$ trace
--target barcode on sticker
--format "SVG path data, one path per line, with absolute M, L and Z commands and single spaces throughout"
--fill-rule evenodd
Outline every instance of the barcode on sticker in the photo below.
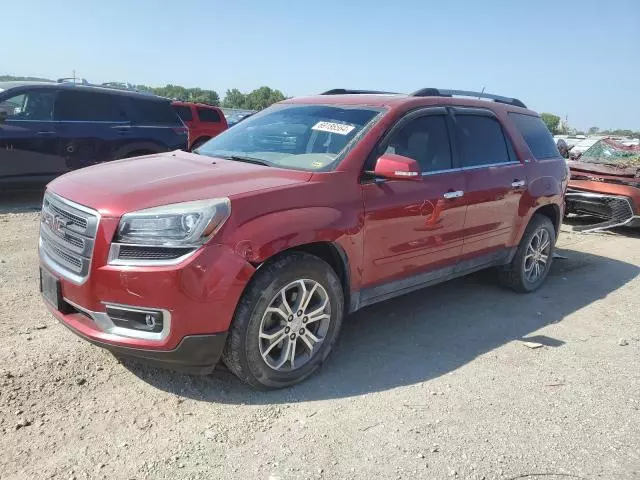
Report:
M 321 131 L 343 135 L 348 135 L 355 127 L 355 126 L 343 124 L 328 122 L 321 121 L 316 124 L 311 128 L 314 130 Z

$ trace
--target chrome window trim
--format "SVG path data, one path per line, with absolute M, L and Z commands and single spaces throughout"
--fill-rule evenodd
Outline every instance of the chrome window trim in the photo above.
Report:
M 484 168 L 496 167 L 501 166 L 523 164 L 519 161 L 511 161 L 507 162 L 503 162 L 488 164 L 464 167 L 460 167 L 451 169 L 441 170 L 436 171 L 422 172 L 421 176 L 429 176 L 444 173 L 473 170 Z
M 159 308 L 139 307 L 135 307 L 114 303 L 106 302 L 102 302 L 105 307 L 110 307 L 128 311 L 145 313 L 162 311 L 163 317 L 163 330 L 160 332 L 145 332 L 116 326 L 111 320 L 106 312 L 96 312 L 83 307 L 71 301 L 65 297 L 64 301 L 79 311 L 89 316 L 100 330 L 106 333 L 121 337 L 140 339 L 160 342 L 166 339 L 169 335 L 171 323 L 171 314 L 168 310 Z
M 117 243 L 113 242 L 110 246 L 108 257 L 108 265 L 115 266 L 159 266 L 174 266 L 179 264 L 191 257 L 202 247 L 202 245 L 196 246 L 184 245 L 186 246 L 171 246 Z M 175 259 L 163 260 L 148 260 L 118 259 L 120 248 L 123 245 L 129 246 L 155 248 L 165 248 L 169 249 L 174 248 L 178 248 L 182 249 L 187 248 L 193 248 L 193 250 Z

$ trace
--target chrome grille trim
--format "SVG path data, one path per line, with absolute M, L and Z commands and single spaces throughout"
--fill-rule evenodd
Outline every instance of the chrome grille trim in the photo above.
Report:
M 84 283 L 89 275 L 90 268 L 100 216 L 96 211 L 70 201 L 51 193 L 47 192 L 44 197 L 41 215 L 39 248 L 41 258 L 47 267 L 62 277 L 78 284 Z

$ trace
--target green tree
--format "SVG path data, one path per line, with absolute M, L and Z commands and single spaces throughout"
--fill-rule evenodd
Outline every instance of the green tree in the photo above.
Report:
M 228 89 L 225 94 L 224 99 L 222 103 L 223 107 L 230 108 L 245 108 L 246 96 L 241 92 L 237 89 Z
M 260 110 L 266 108 L 275 103 L 284 100 L 285 98 L 284 94 L 278 90 L 274 90 L 267 86 L 263 86 L 247 94 L 244 108 L 255 110 Z
M 590 127 L 588 130 L 588 134 L 591 135 L 595 135 L 599 133 L 600 129 L 597 127 Z
M 560 121 L 560 117 L 550 113 L 542 113 L 541 116 L 542 119 L 551 133 L 554 134 L 558 133 L 558 128 Z

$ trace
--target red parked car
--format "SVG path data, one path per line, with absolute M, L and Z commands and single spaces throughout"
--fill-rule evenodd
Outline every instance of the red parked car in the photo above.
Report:
M 53 314 L 76 334 L 119 355 L 132 356 L 169 367 L 201 373 L 209 373 L 221 358 L 236 375 L 255 387 L 274 388 L 295 384 L 312 374 L 329 355 L 339 333 L 344 315 L 374 303 L 484 268 L 497 267 L 501 283 L 518 292 L 532 292 L 541 286 L 549 271 L 563 209 L 568 170 L 542 120 L 518 100 L 495 95 L 431 89 L 407 95 L 338 90 L 311 97 L 286 100 L 250 117 L 207 143 L 196 154 L 178 151 L 86 168 L 49 183 L 43 203 L 40 242 L 42 295 Z M 489 101 L 461 98 L 457 95 L 483 97 Z
M 189 151 L 197 148 L 209 140 L 228 128 L 226 119 L 221 109 L 212 105 L 180 101 L 174 101 L 172 104 L 173 108 L 188 128 L 189 136 L 188 147 Z

